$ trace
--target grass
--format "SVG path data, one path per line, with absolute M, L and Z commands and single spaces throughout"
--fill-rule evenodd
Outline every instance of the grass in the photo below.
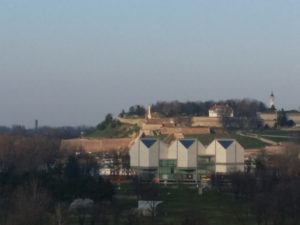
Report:
M 266 143 L 254 138 L 242 136 L 232 132 L 226 132 L 222 133 L 210 134 L 205 134 L 189 136 L 192 137 L 196 138 L 204 145 L 209 145 L 214 139 L 221 138 L 229 138 L 236 139 L 245 149 L 262 148 L 266 146 Z
M 273 135 L 284 136 L 288 136 L 292 134 L 293 133 L 295 132 L 281 130 L 277 129 L 268 129 L 259 131 L 252 132 L 260 135 Z
M 252 132 L 264 138 L 277 142 L 284 142 L 288 141 L 299 142 L 300 136 L 300 132 L 298 131 L 289 131 L 274 129 L 269 129 L 265 130 Z
M 249 137 L 241 136 L 242 135 L 233 134 L 233 138 L 237 140 L 245 149 L 249 149 L 264 148 L 267 144 L 257 139 Z
M 135 125 L 121 124 L 121 125 L 114 127 L 108 127 L 103 130 L 97 130 L 93 133 L 89 135 L 89 137 L 94 138 L 123 138 L 130 137 L 135 135 L 139 132 L 139 128 Z
M 254 224 L 254 220 L 253 216 L 249 212 L 250 204 L 245 201 L 237 201 L 232 198 L 232 196 L 218 193 L 216 192 L 206 192 L 202 195 L 198 194 L 196 189 L 189 189 L 185 187 L 177 189 L 167 189 L 162 191 L 162 200 L 165 202 L 161 205 L 160 210 L 164 217 L 164 221 L 171 222 L 175 225 L 182 224 L 182 221 L 186 218 L 190 218 L 194 220 L 205 221 L 204 225 L 205 224 L 218 224 L 216 225 L 229 224 L 233 225 L 237 224 L 241 224 L 241 220 L 246 225 Z
M 178 186 L 170 186 L 166 187 L 160 186 L 160 197 L 157 199 L 164 202 L 158 206 L 158 215 L 155 224 L 174 225 L 190 224 L 183 220 L 188 218 L 194 221 L 200 221 L 200 224 L 213 225 L 237 225 L 241 224 L 248 225 L 255 225 L 255 219 L 251 212 L 251 203 L 245 200 L 235 200 L 232 195 L 213 191 L 207 191 L 200 195 L 198 194 L 198 190 L 193 186 L 180 185 Z M 123 196 L 129 195 L 133 196 L 132 188 L 132 184 L 122 184 L 121 188 Z M 147 217 L 140 217 L 140 224 L 151 224 L 151 218 Z M 137 200 L 132 200 L 129 205 L 137 208 Z

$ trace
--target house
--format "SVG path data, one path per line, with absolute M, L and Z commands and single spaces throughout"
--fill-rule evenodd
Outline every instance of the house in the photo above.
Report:
M 233 110 L 229 105 L 226 105 L 216 104 L 211 107 L 210 106 L 209 113 L 209 117 L 215 117 L 219 118 L 226 117 L 234 117 Z

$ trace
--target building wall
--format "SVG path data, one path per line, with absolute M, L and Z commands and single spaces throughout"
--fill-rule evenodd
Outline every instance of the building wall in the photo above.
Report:
M 133 139 L 131 138 L 121 138 L 101 139 L 91 139 L 82 138 L 78 138 L 74 139 L 62 140 L 60 148 L 63 149 L 78 151 L 81 150 L 88 152 L 94 152 L 113 151 L 121 151 L 128 150 L 130 144 Z
M 121 123 L 128 124 L 135 125 L 135 124 L 140 126 L 147 120 L 143 118 L 123 118 L 119 117 L 117 118 Z
M 206 153 L 209 154 L 213 154 L 215 151 L 216 165 L 216 172 L 223 173 L 235 171 L 244 171 L 244 149 L 236 140 L 232 139 L 215 139 L 206 149 Z
M 149 148 L 144 144 L 142 140 L 140 140 L 139 143 L 140 144 L 139 149 L 140 149 L 139 156 L 140 167 L 158 167 L 159 151 L 159 140 L 155 140 L 157 141 Z
M 133 167 L 149 168 L 158 167 L 159 163 L 159 149 L 161 144 L 159 140 L 156 140 L 154 144 L 150 147 L 147 147 L 144 143 L 142 138 L 134 143 L 129 152 L 130 158 L 130 165 Z
M 208 147 L 203 147 L 203 149 L 199 150 L 198 155 L 214 155 L 216 154 L 215 147 L 213 143 L 212 141 L 212 143 L 207 146 Z
M 214 155 L 214 153 L 207 151 L 207 150 L 203 144 L 197 140 L 197 147 L 198 145 L 197 150 L 198 148 L 197 153 L 198 156 L 203 155 Z
M 202 127 L 222 127 L 222 123 L 221 118 L 213 117 L 192 117 L 191 122 L 193 127 L 201 126 Z
M 177 160 L 177 144 L 175 141 L 169 148 L 165 143 L 161 142 L 160 153 L 160 159 L 165 159 L 163 160 L 172 159 Z
M 258 118 L 263 122 L 261 123 L 265 126 L 266 125 L 270 127 L 274 127 L 276 123 L 277 119 L 277 112 L 268 112 L 264 113 L 258 113 Z
M 227 106 L 214 106 L 209 109 L 209 117 L 233 117 L 234 115 L 233 116 L 233 111 L 231 107 Z
M 244 157 L 245 152 L 243 147 L 236 141 L 235 140 L 236 148 L 236 163 L 244 163 L 244 161 L 245 155 Z
M 147 130 L 151 131 L 160 130 L 161 129 L 163 125 L 161 124 L 142 124 L 142 128 L 143 130 Z
M 206 174 L 212 172 L 217 172 L 224 173 L 234 171 L 244 171 L 244 149 L 235 139 L 215 139 L 209 146 L 205 147 L 196 139 L 185 139 L 177 140 L 170 144 L 169 146 L 163 142 L 157 139 L 151 147 L 147 147 L 143 142 L 144 139 L 140 139 L 134 144 L 130 150 L 130 161 L 132 167 L 147 168 L 160 168 L 159 162 L 161 161 L 164 165 L 160 174 L 160 176 L 168 174 L 173 177 L 176 169 L 178 173 L 181 173 L 183 177 L 187 175 L 186 173 L 194 173 L 197 168 Z M 187 171 L 184 169 L 192 169 L 192 171 Z M 168 165 L 168 159 L 172 166 Z
M 216 112 L 213 110 L 209 110 L 209 117 L 220 117 L 217 112 Z
M 130 166 L 133 167 L 138 167 L 139 165 L 139 151 L 140 151 L 139 149 L 140 141 L 138 141 L 134 143 L 130 149 L 129 153 L 130 159 Z
M 268 125 L 270 127 L 274 127 L 276 123 L 277 119 L 277 112 L 268 112 L 264 113 L 258 113 L 258 116 L 261 120 L 263 124 L 264 125 Z M 296 126 L 300 126 L 300 112 L 287 112 L 286 115 L 288 119 L 288 120 L 292 120 L 294 121 Z
M 289 112 L 286 114 L 288 118 L 288 120 L 292 120 L 294 121 L 296 126 L 300 126 L 300 112 Z
M 212 143 L 215 143 L 216 160 L 216 163 L 228 163 L 228 162 L 230 155 L 229 153 L 228 155 L 228 150 L 225 150 L 216 140 Z M 234 155 L 234 152 L 233 153 Z
M 181 127 L 162 127 L 160 130 L 161 134 L 166 135 L 177 133 L 181 133 L 185 135 L 200 134 L 206 134 L 210 133 L 210 129 L 209 128 L 195 127 L 191 128 Z
M 182 144 L 180 140 L 178 140 L 178 149 L 177 147 L 178 155 L 178 159 L 177 166 L 180 168 L 196 168 L 197 166 L 197 142 L 194 140 L 193 139 L 193 144 L 188 148 L 187 148 Z

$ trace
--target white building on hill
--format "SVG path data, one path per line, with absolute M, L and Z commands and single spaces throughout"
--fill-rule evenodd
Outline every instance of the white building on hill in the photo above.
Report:
M 209 113 L 209 117 L 218 118 L 227 117 L 234 117 L 233 109 L 228 105 L 224 105 L 216 104 L 211 107 L 210 106 Z

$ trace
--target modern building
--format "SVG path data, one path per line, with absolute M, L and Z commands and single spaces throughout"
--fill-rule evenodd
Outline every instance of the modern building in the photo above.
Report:
M 244 169 L 244 149 L 236 140 L 232 139 L 215 139 L 205 150 L 205 154 L 203 155 L 211 156 L 211 160 L 214 160 L 215 164 L 215 172 L 218 173 L 226 173 L 238 171 L 243 171 Z
M 143 179 L 148 180 L 157 177 L 159 164 L 159 156 L 161 149 L 165 148 L 166 147 L 164 143 L 157 139 L 151 138 L 140 138 L 142 139 L 138 139 L 130 149 L 129 153 L 130 157 L 130 166 L 135 169 L 137 174 Z
M 199 182 L 202 176 L 204 176 L 216 173 L 221 173 L 223 174 L 235 171 L 244 171 L 244 149 L 235 139 L 216 139 L 211 144 L 206 147 L 196 139 L 189 138 L 185 138 L 173 141 L 169 145 L 158 139 L 154 138 L 141 138 L 136 141 L 129 151 L 131 168 L 135 170 L 140 179 L 145 180 L 151 180 L 156 179 L 162 182 Z

